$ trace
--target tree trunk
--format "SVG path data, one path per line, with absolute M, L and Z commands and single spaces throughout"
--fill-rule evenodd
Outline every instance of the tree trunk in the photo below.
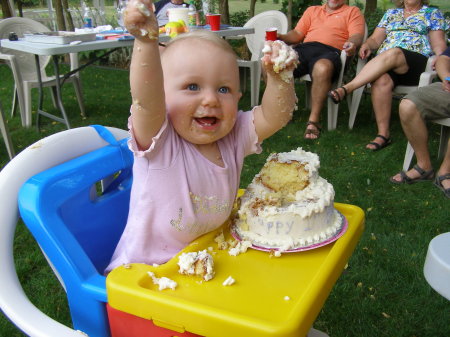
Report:
M 67 27 L 69 31 L 73 31 L 75 30 L 71 14 L 69 10 L 68 1 L 69 0 L 62 0 L 62 4 L 65 17 L 65 22 L 67 23 Z
M 377 0 L 366 0 L 365 11 L 364 9 L 364 14 L 366 17 L 368 16 L 376 10 L 377 6 Z
M 66 27 L 64 17 L 62 2 L 62 0 L 54 0 L 54 6 L 56 15 L 57 25 L 57 29 L 60 31 L 65 31 L 66 29 Z
M 6 18 L 12 17 L 13 15 L 11 7 L 10 9 L 9 1 L 7 0 L 1 0 L 1 6 L 4 20 Z
M 292 12 L 293 0 L 288 0 L 287 14 L 288 22 L 288 31 L 292 29 Z
M 221 15 L 221 23 L 225 24 L 229 24 L 230 22 L 229 5 L 228 0 L 219 0 L 219 12 Z
M 250 3 L 250 18 L 252 18 L 255 14 L 255 12 L 256 0 L 251 0 Z

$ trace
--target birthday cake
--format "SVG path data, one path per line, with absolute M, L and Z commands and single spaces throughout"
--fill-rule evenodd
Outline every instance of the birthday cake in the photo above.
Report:
M 303 247 L 308 247 L 328 241 L 339 233 L 342 228 L 343 218 L 334 208 L 334 191 L 333 186 L 318 174 L 320 163 L 318 155 L 299 148 L 290 152 L 271 154 L 261 170 L 255 177 L 242 196 L 238 201 L 239 208 L 232 226 L 234 233 L 242 240 L 247 240 L 256 246 L 283 251 L 294 250 Z

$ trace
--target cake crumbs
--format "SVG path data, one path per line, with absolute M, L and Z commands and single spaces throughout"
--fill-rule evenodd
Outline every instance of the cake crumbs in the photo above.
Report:
M 245 241 L 240 241 L 233 247 L 229 249 L 229 255 L 234 256 L 236 256 L 247 251 L 248 248 L 252 246 L 252 244 L 250 241 L 244 240 Z
M 152 278 L 153 283 L 156 285 L 158 285 L 158 289 L 161 291 L 169 288 L 173 290 L 177 287 L 177 283 L 174 281 L 166 277 L 157 278 L 153 272 L 147 271 L 148 275 Z
M 220 250 L 226 250 L 228 247 L 228 243 L 225 239 L 223 232 L 222 230 L 214 239 L 215 242 L 217 243 L 219 251 Z
M 229 286 L 234 284 L 235 283 L 235 279 L 231 276 L 228 276 L 226 280 L 221 284 L 224 286 Z
M 281 257 L 282 253 L 280 250 L 272 250 L 274 249 L 270 250 L 269 258 L 270 257 Z

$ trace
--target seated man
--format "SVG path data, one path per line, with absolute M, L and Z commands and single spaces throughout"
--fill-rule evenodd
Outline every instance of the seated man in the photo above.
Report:
M 361 44 L 364 36 L 365 24 L 363 16 L 357 7 L 345 5 L 345 0 L 327 0 L 326 4 L 319 6 L 311 6 L 304 13 L 294 29 L 285 34 L 279 34 L 278 38 L 289 44 L 298 44 L 295 49 L 299 55 L 299 64 L 294 74 L 296 78 L 309 73 L 312 79 L 311 100 L 311 110 L 304 137 L 306 139 L 317 139 L 320 135 L 321 128 L 320 123 L 320 113 L 332 82 L 338 75 L 341 67 L 340 56 L 341 50 L 345 50 L 348 56 L 354 55 Z
M 413 93 L 407 95 L 400 103 L 399 112 L 403 129 L 407 138 L 415 152 L 417 163 L 412 169 L 406 172 L 403 171 L 390 178 L 391 182 L 397 184 L 407 183 L 408 184 L 426 180 L 431 180 L 435 174 L 431 164 L 427 143 L 428 139 L 428 133 L 425 121 L 429 120 L 445 118 L 450 118 L 450 46 L 438 58 L 436 62 L 436 71 L 442 82 L 437 82 L 425 87 L 421 87 Z M 436 175 L 434 183 L 444 194 L 448 198 L 450 198 L 450 140 L 442 163 Z
M 173 8 L 184 8 L 182 7 L 188 8 L 188 4 L 184 3 L 183 0 L 161 0 L 159 1 L 154 3 L 154 11 L 156 15 L 156 17 L 158 21 L 158 26 L 163 26 L 167 24 L 169 19 L 168 16 L 168 9 Z

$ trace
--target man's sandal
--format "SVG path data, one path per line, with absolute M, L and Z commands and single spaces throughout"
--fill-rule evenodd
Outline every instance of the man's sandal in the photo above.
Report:
M 380 138 L 384 141 L 382 143 L 372 142 L 371 142 L 367 145 L 372 145 L 376 148 L 367 148 L 370 150 L 376 152 L 374 151 L 378 151 L 390 145 L 391 145 L 392 141 L 391 138 L 387 138 L 382 135 L 378 134 L 375 138 Z
M 322 129 L 321 125 L 317 122 L 312 121 L 308 121 L 306 124 L 306 128 L 307 127 L 304 133 L 304 139 L 315 140 L 313 139 L 318 139 L 320 136 Z M 317 136 L 314 138 L 309 138 L 305 137 L 308 135 L 312 135 Z M 315 128 L 308 129 L 309 124 L 310 125 L 313 125 Z
M 450 178 L 450 173 L 445 174 L 440 176 L 436 176 L 436 177 L 434 181 L 434 185 L 440 189 L 444 194 L 447 198 L 450 198 L 450 188 L 446 188 L 442 185 L 442 181 L 445 180 L 449 180 Z
M 346 88 L 342 86 L 342 87 L 332 90 L 330 90 L 327 94 L 327 96 L 334 102 L 332 103 L 338 104 L 346 97 L 348 93 Z M 339 94 L 338 89 L 343 89 L 344 93 L 343 97 Z
M 420 176 L 416 178 L 412 178 L 408 176 L 407 175 L 405 171 L 401 171 L 400 173 L 401 179 L 399 180 L 395 180 L 393 176 L 390 178 L 390 182 L 396 184 L 412 184 L 417 182 L 426 181 L 432 180 L 434 176 L 434 170 L 432 169 L 428 171 L 426 171 L 421 168 L 417 165 L 416 165 L 412 168 L 415 170 L 420 174 Z M 449 177 L 450 179 L 450 175 L 449 173 Z

